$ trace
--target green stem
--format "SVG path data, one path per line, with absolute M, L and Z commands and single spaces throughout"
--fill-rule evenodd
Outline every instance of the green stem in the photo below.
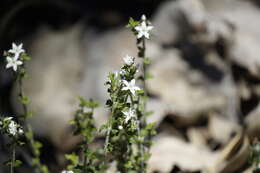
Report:
M 111 119 L 114 113 L 113 106 L 112 109 L 109 122 L 108 123 L 108 129 L 106 135 L 105 143 L 104 147 L 105 155 L 107 155 L 108 151 L 108 147 L 109 139 L 112 128 L 111 125 L 112 127 L 111 120 Z
M 84 139 L 84 144 L 85 144 L 83 148 L 83 169 L 85 173 L 86 171 L 86 169 L 88 162 L 86 155 L 86 151 L 88 147 L 88 145 L 86 139 Z
M 16 154 L 15 145 L 14 145 L 12 150 L 12 154 L 11 167 L 10 172 L 13 173 L 14 173 L 15 161 Z
M 143 60 L 143 83 L 144 97 L 146 100 L 147 96 L 147 90 L 146 81 L 147 71 L 147 67 L 145 63 L 144 64 L 144 60 L 146 56 L 146 42 L 144 37 L 142 40 L 142 57 L 141 57 Z M 138 134 L 140 137 L 140 129 L 145 126 L 146 122 L 146 119 L 144 114 L 141 118 L 140 116 L 140 118 L 138 128 L 139 128 L 138 131 L 139 134 Z M 141 143 L 139 143 L 139 148 L 140 154 L 142 158 L 144 157 L 144 153 L 145 149 L 143 144 Z M 141 169 L 142 173 L 144 173 L 145 172 L 144 167 L 144 162 L 142 159 L 141 164 Z M 146 102 L 144 99 L 144 113 L 146 112 Z
M 19 96 L 22 100 L 25 96 L 23 89 L 23 82 L 21 77 L 19 77 L 18 82 L 19 92 Z M 23 114 L 24 121 L 25 120 L 27 115 L 28 115 L 28 110 L 27 105 L 22 102 L 23 112 L 24 116 Z
M 87 165 L 89 165 L 89 160 L 86 155 L 87 150 L 89 146 L 89 142 L 85 136 L 84 139 L 83 144 L 84 142 L 83 151 L 83 168 L 85 173 L 87 170 Z M 89 118 L 92 119 L 93 119 L 94 112 L 94 108 L 91 108 L 91 114 Z
M 35 151 L 33 146 L 35 142 L 34 137 L 30 138 L 29 138 L 25 135 L 27 141 L 29 142 L 30 146 L 30 147 L 35 158 L 36 158 L 40 161 L 37 163 L 33 165 L 37 168 L 35 169 L 38 169 L 41 173 L 42 171 L 43 173 L 42 168 L 43 164 L 42 166 L 39 156 L 36 151 Z M 22 102 L 21 102 L 23 109 L 23 117 L 22 117 L 24 121 L 25 127 L 26 125 L 26 127 L 25 131 L 26 130 L 30 129 L 30 125 L 25 121 L 27 117 L 28 113 L 28 109 L 27 105 Z M 19 76 L 18 79 L 19 95 L 19 96 L 22 100 L 25 96 L 23 88 L 23 82 L 22 77 Z
M 147 91 L 146 82 L 147 68 L 145 63 L 143 61 L 143 73 L 144 77 L 143 81 L 144 93 L 145 97 L 147 97 Z M 146 45 L 145 38 L 143 38 L 142 41 L 142 50 L 143 48 L 142 52 L 143 51 L 142 55 L 144 56 L 140 57 L 144 60 L 146 55 Z M 146 107 L 146 104 L 145 105 Z

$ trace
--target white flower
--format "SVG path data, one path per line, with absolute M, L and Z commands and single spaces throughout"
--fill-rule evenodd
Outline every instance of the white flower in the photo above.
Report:
M 17 124 L 13 121 L 12 120 L 8 126 L 8 130 L 11 135 L 15 136 L 17 133 Z
M 62 173 L 75 173 L 73 171 L 69 170 L 63 170 Z
M 123 112 L 123 115 L 124 113 L 126 117 L 125 118 L 125 123 L 127 123 L 131 118 L 135 118 L 136 116 L 135 111 L 133 109 L 129 109 L 128 112 Z
M 23 48 L 22 50 L 23 44 L 22 43 L 19 45 L 18 46 L 14 43 L 12 43 L 12 50 L 11 48 L 8 52 L 15 54 L 15 56 L 18 56 L 19 58 L 20 53 L 25 52 Z
M 137 38 L 142 38 L 143 36 L 148 39 L 150 38 L 150 36 L 149 31 L 153 29 L 153 26 L 147 26 L 145 21 L 141 21 L 143 22 L 139 25 L 135 27 L 135 30 L 139 32 L 138 33 Z
M 119 125 L 118 128 L 120 130 L 124 129 L 123 128 L 123 126 Z
M 127 55 L 123 58 L 125 64 L 129 66 L 131 66 L 134 62 L 134 57 Z
M 143 21 L 146 21 L 146 16 L 143 14 L 141 17 L 142 22 Z
M 140 90 L 140 88 L 135 85 L 135 79 L 133 79 L 129 82 L 125 80 L 123 80 L 123 84 L 126 85 L 121 89 L 124 90 L 130 90 L 130 92 L 134 95 L 136 94 L 134 93 L 138 90 Z
M 12 67 L 14 71 L 17 71 L 17 68 L 18 66 L 23 64 L 23 62 L 19 60 L 18 59 L 19 56 L 16 55 L 15 57 L 11 57 L 7 56 L 6 58 L 7 62 L 6 68 L 8 69 L 8 68 Z

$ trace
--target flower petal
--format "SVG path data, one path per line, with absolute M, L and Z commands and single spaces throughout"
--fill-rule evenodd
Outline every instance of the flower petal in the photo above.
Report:
M 137 36 L 138 39 L 142 37 L 143 36 L 143 32 L 139 32 Z
M 13 64 L 13 70 L 16 71 L 17 71 L 17 65 L 15 64 Z
M 153 29 L 153 26 L 147 26 L 147 30 L 149 31 Z
M 23 43 L 21 43 L 18 47 L 18 49 L 22 49 L 23 45 Z
M 149 39 L 149 33 L 148 32 L 144 32 L 144 34 L 145 38 Z
M 6 66 L 7 69 L 13 66 L 11 65 L 13 64 L 8 63 Z
M 17 60 L 19 61 L 16 61 L 17 66 L 18 65 L 22 65 L 23 63 L 24 62 Z
M 136 25 L 135 30 L 140 31 L 141 29 L 141 27 L 139 26 L 137 26 Z
M 130 85 L 133 86 L 135 85 L 135 79 L 133 79 L 130 81 Z
M 128 87 L 124 87 L 122 88 L 123 92 L 124 90 L 128 90 L 130 88 Z

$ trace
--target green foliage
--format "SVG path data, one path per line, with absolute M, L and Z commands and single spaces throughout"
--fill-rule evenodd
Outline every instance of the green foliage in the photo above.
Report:
M 134 58 L 129 56 L 125 63 L 117 73 L 109 73 L 107 82 L 105 83 L 109 97 L 106 102 L 106 106 L 110 111 L 110 116 L 108 122 L 102 126 L 99 130 L 95 127 L 95 122 L 93 117 L 94 111 L 99 105 L 91 99 L 87 100 L 79 96 L 79 107 L 75 114 L 74 119 L 70 122 L 74 129 L 74 136 L 82 136 L 82 142 L 78 145 L 80 153 L 76 153 L 66 154 L 65 157 L 68 161 L 67 169 L 71 170 L 75 173 L 102 173 L 106 172 L 110 164 L 115 161 L 117 170 L 122 173 L 145 173 L 147 168 L 147 161 L 150 157 L 149 149 L 152 144 L 151 138 L 156 134 L 154 123 L 147 124 L 146 117 L 152 113 L 146 111 L 146 103 L 148 99 L 145 81 L 153 76 L 146 72 L 147 67 L 151 64 L 151 60 L 145 56 L 146 51 L 145 40 L 149 38 L 149 34 L 147 28 L 140 28 L 149 23 L 144 15 L 140 21 L 136 21 L 130 17 L 127 27 L 131 29 L 134 35 L 138 37 L 136 41 L 138 50 L 138 57 L 143 59 L 142 66 L 142 75 L 137 78 L 137 73 L 139 69 L 139 65 L 134 65 Z M 12 149 L 12 158 L 5 164 L 11 167 L 11 173 L 14 173 L 14 168 L 19 166 L 23 163 L 19 160 L 16 160 L 15 155 L 16 148 L 26 144 L 30 148 L 33 155 L 31 162 L 36 171 L 42 173 L 50 173 L 46 165 L 42 164 L 40 159 L 42 144 L 34 139 L 33 129 L 25 122 L 34 114 L 28 110 L 28 105 L 31 101 L 25 94 L 23 88 L 23 79 L 27 77 L 26 64 L 31 58 L 24 51 L 21 44 L 17 47 L 14 43 L 12 51 L 4 52 L 4 56 L 9 56 L 15 58 L 19 53 L 19 60 L 23 63 L 16 61 L 17 66 L 13 66 L 11 59 L 7 58 L 10 67 L 13 67 L 14 74 L 18 83 L 19 89 L 19 93 L 18 98 L 23 108 L 23 114 L 18 117 L 19 123 L 24 124 L 24 133 L 20 133 L 22 127 L 11 119 L 0 119 L 0 131 L 8 136 L 12 139 L 9 145 Z M 95 141 L 96 133 L 104 131 L 106 134 L 104 148 L 96 148 L 90 147 Z M 142 82 L 142 89 L 134 85 L 136 81 Z M 18 129 L 15 131 L 13 126 Z
M 146 56 L 143 60 L 144 64 L 149 65 L 151 64 L 151 60 L 147 57 Z
M 105 149 L 106 153 L 110 155 L 111 159 L 117 161 L 117 170 L 120 172 L 124 172 L 141 173 L 146 172 L 147 161 L 150 156 L 149 151 L 149 147 L 152 145 L 151 138 L 154 134 L 155 136 L 154 124 L 146 124 L 146 116 L 151 113 L 146 112 L 145 106 L 147 99 L 144 88 L 137 90 L 134 95 L 130 90 L 124 90 L 124 84 L 123 80 L 129 82 L 136 78 L 138 66 L 133 64 L 129 66 L 130 65 L 123 65 L 118 73 L 109 73 L 108 78 L 109 80 L 105 83 L 108 87 L 107 91 L 108 91 L 110 98 L 106 101 L 106 106 L 110 109 L 111 113 L 109 121 L 106 125 L 101 128 L 107 131 L 106 138 Z M 127 26 L 127 27 L 131 27 L 135 35 L 134 27 L 141 23 L 138 21 L 134 21 L 131 17 Z M 148 65 L 151 63 L 150 58 L 143 58 L 143 64 Z M 130 118 L 127 117 L 126 112 L 129 112 L 130 110 L 133 112 L 134 116 Z M 142 75 L 146 77 L 137 78 L 143 81 L 149 76 L 145 73 Z M 145 54 L 145 47 L 139 47 L 143 54 Z
M 19 91 L 18 95 L 18 99 L 22 105 L 23 111 L 22 115 L 18 116 L 19 122 L 25 126 L 22 131 L 22 127 L 17 123 L 10 125 L 13 120 L 8 120 L 4 119 L 0 122 L 2 122 L 2 126 L 1 131 L 8 135 L 12 140 L 10 145 L 13 151 L 10 167 L 11 167 L 10 172 L 13 173 L 14 171 L 14 167 L 20 166 L 22 164 L 20 160 L 15 160 L 16 154 L 16 147 L 23 145 L 28 145 L 26 146 L 32 150 L 33 156 L 31 160 L 34 167 L 38 172 L 45 173 L 49 173 L 48 168 L 40 162 L 40 153 L 41 155 L 40 149 L 43 145 L 39 142 L 34 140 L 33 132 L 30 126 L 26 123 L 28 118 L 32 117 L 33 113 L 27 109 L 28 104 L 30 104 L 30 98 L 25 95 L 23 87 L 23 80 L 27 77 L 26 64 L 27 61 L 31 60 L 31 57 L 28 56 L 22 48 L 22 44 L 16 47 L 14 43 L 12 50 L 6 51 L 4 52 L 4 56 L 8 56 L 10 57 L 19 59 L 22 63 L 17 66 L 17 70 L 14 69 L 14 73 L 13 73 L 18 84 Z M 12 135 L 16 132 L 17 135 Z
M 249 163 L 252 165 L 254 165 L 254 168 L 253 173 L 260 173 L 260 144 L 258 140 L 255 140 L 251 148 L 251 152 L 249 160 Z
M 98 131 L 96 130 L 95 125 L 93 117 L 94 108 L 98 107 L 98 104 L 91 99 L 87 100 L 81 97 L 79 97 L 80 104 L 79 105 L 79 109 L 77 110 L 75 115 L 74 120 L 71 121 L 71 124 L 74 125 L 74 135 L 81 135 L 83 136 L 83 140 L 81 144 L 79 146 L 81 152 L 82 158 L 81 160 L 78 155 L 75 153 L 73 153 L 65 155 L 65 158 L 71 163 L 67 165 L 67 169 L 72 170 L 76 173 L 83 173 L 87 172 L 89 173 L 104 172 L 107 168 L 104 161 L 104 151 L 99 149 L 95 150 L 91 149 L 90 145 L 94 140 L 95 139 L 94 134 Z
M 133 28 L 137 26 L 140 22 L 139 21 L 135 21 L 131 16 L 129 19 L 129 23 L 125 26 L 128 28 Z
M 20 102 L 24 105 L 28 105 L 30 103 L 30 99 L 26 96 L 19 96 L 19 98 Z
M 77 155 L 74 153 L 70 154 L 66 154 L 65 157 L 69 162 L 70 160 L 71 165 L 70 163 L 67 167 L 68 169 L 72 169 L 78 165 L 79 163 L 79 159 L 78 155 Z

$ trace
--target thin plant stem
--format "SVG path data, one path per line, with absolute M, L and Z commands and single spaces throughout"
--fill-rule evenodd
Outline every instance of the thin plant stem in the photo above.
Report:
M 19 77 L 18 82 L 19 92 L 19 96 L 21 99 L 25 97 L 24 91 L 23 88 L 23 81 L 21 77 Z M 28 114 L 28 109 L 26 104 L 22 103 L 23 111 L 24 116 L 23 114 L 24 117 L 22 118 L 26 119 L 26 117 Z
M 144 93 L 145 97 L 147 97 L 147 93 L 146 80 L 147 68 L 145 63 L 143 61 L 143 73 L 144 77 L 143 81 Z M 144 37 L 142 40 L 142 48 L 143 50 L 142 55 L 144 56 L 140 57 L 144 60 L 146 55 L 146 42 Z M 146 109 L 146 105 L 145 103 L 145 107 Z
M 40 171 L 35 171 L 38 172 L 44 172 L 40 170 L 43 168 L 41 168 L 41 164 L 40 159 L 33 147 L 35 141 L 34 138 L 35 137 L 29 138 L 25 135 L 30 145 L 30 147 L 34 156 L 38 158 L 40 163 L 36 163 L 35 167 Z M 23 82 L 22 77 L 19 76 L 18 79 L 19 96 L 22 100 L 25 96 L 23 86 Z M 26 119 L 28 114 L 28 108 L 26 104 L 22 102 L 21 102 L 23 109 L 23 118 L 22 116 L 23 120 L 27 120 Z M 30 129 L 30 125 L 25 121 L 24 122 L 24 124 L 26 128 L 26 130 Z
M 86 168 L 89 163 L 89 160 L 86 156 L 86 152 L 89 147 L 89 140 L 88 142 L 85 136 L 84 138 L 84 142 L 83 140 L 84 146 L 82 152 L 83 150 L 83 168 L 85 172 L 87 171 Z M 94 113 L 94 108 L 91 108 L 91 117 Z
M 147 77 L 147 67 L 145 62 L 144 64 L 144 60 L 146 56 L 146 42 L 144 37 L 142 40 L 142 57 L 141 57 L 143 60 L 143 82 L 144 96 L 145 100 L 147 96 L 146 75 Z M 144 125 L 145 127 L 146 122 L 145 115 L 143 115 L 140 119 L 138 125 L 138 131 L 140 137 L 140 130 Z M 139 147 L 141 156 L 143 159 L 144 153 L 144 146 L 141 142 L 139 145 Z M 142 173 L 146 172 L 144 170 L 144 162 L 142 159 L 141 163 L 141 167 Z M 144 101 L 144 114 L 146 111 L 146 101 Z
M 16 151 L 15 146 L 14 144 L 12 151 L 12 158 L 10 168 L 10 173 L 14 173 L 15 162 L 16 158 L 15 160 L 16 155 Z

